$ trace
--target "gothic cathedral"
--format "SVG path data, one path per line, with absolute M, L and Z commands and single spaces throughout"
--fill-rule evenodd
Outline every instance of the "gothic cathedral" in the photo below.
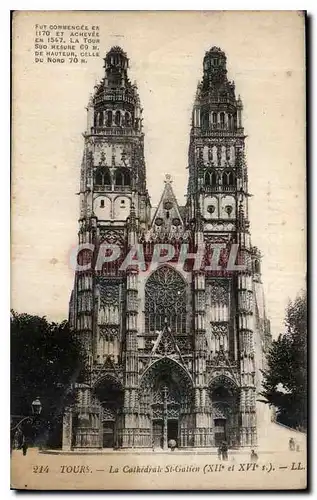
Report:
M 235 96 L 235 84 L 227 79 L 226 55 L 219 47 L 213 47 L 204 55 L 202 79 L 198 86 L 193 109 L 188 159 L 189 174 L 186 206 L 179 206 L 173 191 L 171 177 L 167 174 L 159 205 L 152 209 L 147 189 L 142 124 L 142 109 L 136 85 L 128 79 L 129 59 L 121 48 L 113 46 L 104 59 L 104 77 L 94 90 L 87 107 L 87 126 L 80 179 L 79 262 L 83 265 L 76 271 L 69 316 L 71 327 L 81 338 L 89 360 L 89 375 L 85 383 L 77 384 L 77 402 L 65 412 L 63 423 L 63 449 L 130 448 L 167 449 L 173 440 L 179 448 L 215 447 L 225 440 L 231 448 L 257 446 L 258 396 L 261 384 L 261 369 L 265 361 L 265 352 L 270 341 L 269 322 L 266 318 L 260 271 L 260 251 L 251 245 L 248 215 L 248 175 L 245 156 L 245 137 L 242 120 L 243 102 Z M 133 246 L 144 258 L 144 265 L 122 265 Z M 117 259 L 104 259 L 98 268 L 101 248 L 116 249 Z M 196 266 L 197 248 L 203 244 L 202 266 Z M 164 260 L 164 249 L 173 249 L 169 259 Z M 231 248 L 238 248 L 233 262 L 230 256 Z

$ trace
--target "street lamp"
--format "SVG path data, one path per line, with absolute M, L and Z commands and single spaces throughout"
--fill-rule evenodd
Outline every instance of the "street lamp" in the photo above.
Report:
M 32 416 L 25 416 L 19 419 L 18 423 L 17 423 L 12 427 L 11 428 L 11 445 L 13 444 L 13 440 L 17 432 L 18 432 L 22 433 L 22 437 L 25 432 L 25 424 L 28 424 L 27 423 L 32 425 L 36 423 L 37 418 L 40 414 L 42 410 L 42 404 L 39 398 L 40 397 L 36 397 L 31 404 Z
M 42 410 L 42 405 L 40 400 L 39 397 L 35 397 L 37 398 L 32 402 L 31 407 L 32 407 L 32 411 L 33 415 L 40 415 L 40 414 Z
M 42 405 L 40 400 L 39 397 L 35 397 L 37 398 L 32 402 L 31 407 L 33 416 L 26 416 L 21 418 L 21 419 L 11 430 L 17 429 L 21 424 L 23 422 L 28 421 L 31 423 L 33 423 L 37 415 L 38 416 L 39 416 L 42 410 Z

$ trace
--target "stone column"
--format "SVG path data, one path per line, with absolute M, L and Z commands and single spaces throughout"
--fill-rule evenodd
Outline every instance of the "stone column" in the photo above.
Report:
M 207 386 L 206 385 L 206 370 L 207 348 L 205 322 L 205 277 L 204 272 L 199 271 L 194 274 L 194 287 L 195 319 L 195 343 L 194 368 L 195 420 L 194 443 L 194 447 L 203 447 L 210 446 L 211 440 L 210 417 L 207 410 L 206 401 Z
M 255 366 L 254 359 L 255 355 L 254 336 L 253 305 L 252 269 L 251 265 L 250 252 L 249 237 L 247 229 L 247 223 L 244 217 L 242 207 L 239 210 L 239 219 L 240 233 L 239 237 L 240 251 L 242 254 L 245 265 L 245 270 L 241 272 L 238 277 L 238 327 L 239 335 L 241 384 L 240 403 L 241 429 L 240 427 L 240 446 L 250 446 L 256 444 L 256 413 L 255 390 Z
M 70 451 L 72 447 L 72 413 L 71 409 L 67 409 L 64 414 L 63 417 L 63 425 L 62 446 L 62 450 L 65 451 Z
M 138 401 L 138 356 L 137 333 L 138 297 L 138 275 L 136 271 L 127 270 L 127 275 L 126 322 L 126 352 L 125 375 L 124 419 L 123 443 L 123 447 L 133 447 L 139 445 L 139 430 L 137 409 Z

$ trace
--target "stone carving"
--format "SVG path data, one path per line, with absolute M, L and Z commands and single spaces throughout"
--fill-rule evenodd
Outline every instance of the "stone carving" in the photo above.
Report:
M 209 388 L 212 390 L 218 387 L 224 387 L 228 389 L 229 389 L 232 394 L 236 393 L 238 389 L 238 386 L 236 382 L 230 377 L 222 375 L 219 375 L 215 376 L 216 372 L 215 372 L 213 377 L 209 382 Z
M 106 325 L 108 326 L 101 325 L 103 326 L 99 326 L 99 332 L 101 337 L 105 338 L 105 340 L 111 340 L 119 335 L 119 326 L 113 325 Z
M 225 280 L 210 280 L 208 283 L 208 291 L 210 298 L 210 303 L 213 304 L 219 304 L 228 305 L 229 303 L 229 282 Z
M 106 229 L 107 228 L 101 228 L 99 234 L 99 242 L 102 243 L 116 244 L 120 246 L 124 244 L 125 240 L 123 231 Z
M 120 295 L 120 286 L 121 284 L 119 280 L 113 280 L 101 277 L 97 280 L 97 284 L 99 288 L 100 297 L 100 301 L 101 305 L 113 305 L 117 306 L 119 301 Z
M 104 407 L 102 411 L 102 421 L 114 421 L 116 417 L 115 412 L 114 410 L 108 407 Z
M 226 324 L 212 323 L 211 326 L 211 330 L 213 335 L 216 336 L 221 337 L 219 336 L 227 335 L 228 331 L 228 325 Z
M 220 402 L 213 402 L 212 404 L 212 408 L 213 418 L 216 419 L 226 419 L 230 417 L 234 410 L 234 409 L 230 403 Z

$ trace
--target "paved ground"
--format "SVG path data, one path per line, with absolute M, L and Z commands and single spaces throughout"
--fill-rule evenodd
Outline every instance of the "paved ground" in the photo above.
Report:
M 215 449 L 176 450 L 172 452 L 142 450 L 116 451 L 110 450 L 98 452 L 65 453 L 40 452 L 36 449 L 30 449 L 25 457 L 20 450 L 13 450 L 11 459 L 11 484 L 13 488 L 26 489 L 55 489 L 59 490 L 82 489 L 116 490 L 169 489 L 191 490 L 278 489 L 302 489 L 306 487 L 306 435 L 273 423 L 268 419 L 259 430 L 258 449 L 258 463 L 250 462 L 250 450 L 229 451 L 228 461 L 224 462 L 219 460 Z M 300 450 L 292 452 L 288 451 L 288 441 L 292 436 Z
M 135 489 L 180 489 L 184 490 L 205 489 L 295 489 L 304 488 L 306 484 L 306 451 L 295 452 L 279 451 L 272 453 L 259 453 L 258 463 L 251 463 L 248 452 L 230 453 L 228 461 L 221 462 L 215 453 L 193 451 L 189 453 L 180 452 L 127 454 L 122 452 L 93 455 L 58 455 L 41 453 L 36 449 L 30 449 L 25 457 L 19 449 L 12 452 L 11 483 L 13 488 L 30 489 L 118 489 L 122 490 Z

